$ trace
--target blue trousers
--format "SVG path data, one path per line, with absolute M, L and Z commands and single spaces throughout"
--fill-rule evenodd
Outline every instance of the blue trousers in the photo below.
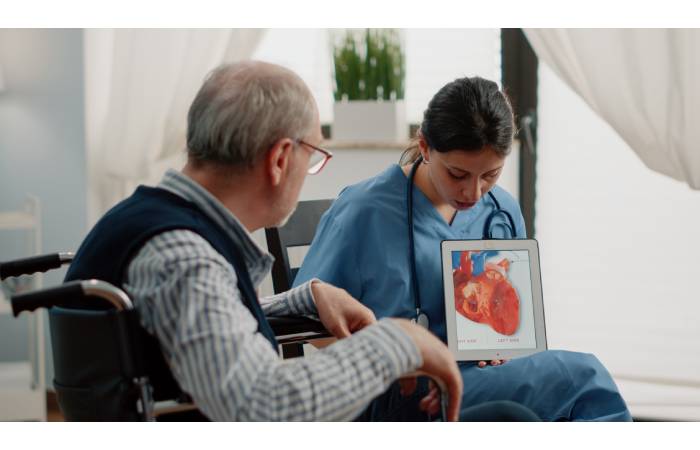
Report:
M 465 421 L 484 420 L 530 420 L 529 410 L 543 421 L 565 420 L 570 421 L 631 421 L 631 416 L 626 405 L 609 373 L 594 355 L 565 351 L 545 351 L 526 357 L 516 358 L 500 366 L 477 367 L 475 363 L 465 363 L 460 365 L 464 386 L 460 419 Z M 401 396 L 397 384 L 392 385 L 386 392 L 372 402 L 358 419 L 364 420 L 417 421 L 432 419 L 418 409 L 418 401 L 427 393 L 427 383 L 423 382 L 412 396 Z M 479 418 L 480 412 L 488 416 Z

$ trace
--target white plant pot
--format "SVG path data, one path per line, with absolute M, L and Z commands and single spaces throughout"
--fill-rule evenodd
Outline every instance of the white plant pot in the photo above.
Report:
M 405 102 L 401 100 L 397 101 L 366 101 L 353 101 L 335 102 L 334 107 L 334 118 L 331 136 L 333 141 L 354 142 L 402 142 L 407 140 L 409 134 L 406 116 Z

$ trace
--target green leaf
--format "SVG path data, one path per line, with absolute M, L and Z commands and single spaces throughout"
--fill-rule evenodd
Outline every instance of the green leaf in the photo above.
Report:
M 335 101 L 350 100 L 400 100 L 404 98 L 405 69 L 405 59 L 399 31 L 394 29 L 367 29 L 363 30 L 347 30 L 342 38 L 335 37 L 333 48 L 334 95 Z

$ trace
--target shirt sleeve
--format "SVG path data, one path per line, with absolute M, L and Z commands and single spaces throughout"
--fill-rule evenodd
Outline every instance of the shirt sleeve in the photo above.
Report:
M 175 378 L 206 416 L 214 420 L 308 421 L 315 420 L 347 420 L 356 417 L 374 397 L 380 394 L 398 377 L 421 366 L 422 360 L 417 348 L 409 336 L 391 320 L 383 320 L 306 357 L 283 361 L 269 343 L 257 330 L 257 321 L 241 301 L 234 270 L 203 238 L 189 231 L 177 230 L 161 234 L 149 240 L 129 265 L 125 287 L 133 299 L 146 329 L 157 337 Z
M 317 317 L 317 311 L 312 292 L 311 285 L 314 281 L 318 281 L 317 277 L 306 282 L 285 292 L 260 299 L 261 306 L 266 316 L 276 317 L 293 315 L 296 316 L 310 316 Z

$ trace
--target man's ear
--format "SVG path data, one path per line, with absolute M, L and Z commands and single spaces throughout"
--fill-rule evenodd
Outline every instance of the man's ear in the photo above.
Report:
M 279 186 L 283 180 L 285 172 L 287 171 L 294 146 L 294 142 L 288 138 L 282 138 L 275 142 L 268 152 L 266 158 L 266 171 L 270 179 L 273 186 Z

